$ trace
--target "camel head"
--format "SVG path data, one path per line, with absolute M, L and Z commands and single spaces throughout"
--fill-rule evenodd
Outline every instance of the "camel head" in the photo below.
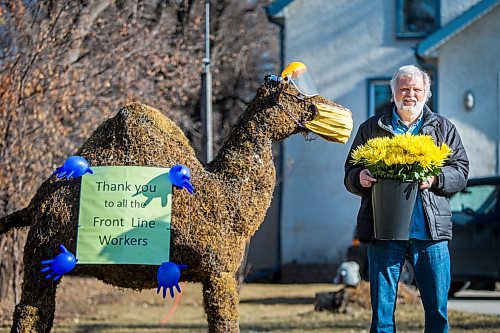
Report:
M 301 63 L 291 63 L 283 72 L 281 76 L 267 75 L 256 96 L 253 103 L 249 106 L 255 113 L 259 113 L 259 123 L 265 124 L 265 128 L 273 141 L 280 141 L 293 134 L 312 132 L 325 139 L 331 141 L 345 143 L 351 134 L 353 124 L 350 110 L 321 96 L 317 92 L 305 66 Z

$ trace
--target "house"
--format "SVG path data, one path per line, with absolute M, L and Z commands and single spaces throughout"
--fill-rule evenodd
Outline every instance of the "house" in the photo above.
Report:
M 402 65 L 415 64 L 423 68 L 431 75 L 433 96 L 427 104 L 435 111 L 447 117 L 457 126 L 470 159 L 470 177 L 500 174 L 500 0 L 309 0 L 275 0 L 268 9 L 270 20 L 281 26 L 282 62 L 299 61 L 306 63 L 315 81 L 320 94 L 350 108 L 353 113 L 355 129 L 370 116 L 376 114 L 390 98 L 389 80 L 396 69 Z M 310 142 L 296 135 L 281 144 L 278 188 L 266 221 L 252 240 L 248 260 L 257 276 L 267 276 L 271 273 L 281 273 L 282 281 L 304 280 L 304 271 L 310 273 L 308 280 L 323 280 L 334 275 L 333 267 L 344 260 L 346 249 L 352 241 L 360 199 L 345 190 L 343 184 L 343 165 L 353 138 L 345 145 L 333 144 L 320 139 Z

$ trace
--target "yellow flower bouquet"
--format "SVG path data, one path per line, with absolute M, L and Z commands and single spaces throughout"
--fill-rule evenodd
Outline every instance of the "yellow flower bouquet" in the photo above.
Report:
M 408 133 L 391 137 L 383 137 L 370 139 L 365 144 L 358 147 L 353 151 L 351 156 L 354 163 L 366 167 L 377 180 L 371 191 L 373 212 L 374 232 L 374 238 L 384 240 L 409 240 L 411 220 L 418 192 L 418 180 L 423 181 L 429 177 L 438 175 L 447 158 L 451 153 L 451 149 L 446 145 L 437 146 L 430 135 L 412 135 Z
M 365 144 L 358 147 L 353 151 L 351 156 L 354 163 L 366 167 L 372 174 L 375 178 L 388 179 L 395 179 L 404 181 L 413 180 L 424 180 L 429 177 L 438 175 L 444 163 L 451 153 L 451 149 L 445 144 L 438 146 L 435 144 L 432 137 L 428 135 L 412 135 L 407 133 L 390 137 L 382 137 L 370 139 Z

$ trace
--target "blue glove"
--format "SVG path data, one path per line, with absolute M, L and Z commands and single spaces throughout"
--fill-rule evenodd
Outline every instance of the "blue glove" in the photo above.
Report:
M 62 275 L 67 273 L 71 271 L 75 267 L 77 260 L 74 255 L 70 252 L 61 244 L 59 247 L 62 252 L 53 259 L 41 261 L 42 266 L 47 266 L 41 269 L 41 273 L 48 273 L 45 275 L 45 279 L 50 279 L 52 276 L 54 281 L 58 280 Z
M 157 292 L 158 294 L 163 287 L 163 298 L 165 298 L 167 289 L 171 290 L 170 291 L 170 296 L 174 299 L 174 292 L 173 288 L 175 287 L 180 294 L 181 290 L 178 283 L 180 276 L 180 270 L 189 267 L 182 264 L 178 265 L 172 262 L 163 262 L 158 269 L 157 274 L 158 285 Z
M 177 164 L 172 167 L 169 172 L 170 182 L 171 180 L 172 184 L 176 186 L 181 188 L 185 188 L 189 193 L 193 194 L 194 192 L 194 188 L 192 184 L 190 183 L 191 177 L 189 168 L 184 165 L 180 164 Z
M 62 167 L 57 168 L 54 172 L 54 174 L 57 174 L 57 178 L 61 178 L 66 177 L 68 180 L 72 177 L 79 177 L 87 173 L 93 174 L 92 168 L 90 168 L 86 159 L 80 156 L 72 156 L 67 159 Z

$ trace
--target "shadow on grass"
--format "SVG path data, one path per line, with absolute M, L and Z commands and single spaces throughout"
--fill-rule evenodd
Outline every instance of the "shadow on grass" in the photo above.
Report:
M 490 300 L 488 301 L 500 300 L 500 296 L 489 296 L 471 295 L 455 295 L 451 297 L 448 298 L 451 300 Z
M 208 325 L 196 324 L 167 324 L 169 325 L 161 324 L 117 324 L 98 323 L 94 324 L 61 325 L 55 326 L 53 332 L 56 333 L 68 332 L 75 333 L 101 333 L 108 332 L 112 333 L 131 332 L 144 332 L 148 333 L 159 332 L 170 332 L 174 330 L 177 332 L 206 332 L 208 328 Z
M 68 332 L 75 333 L 89 333 L 93 332 L 98 333 L 108 332 L 112 333 L 131 332 L 143 332 L 147 333 L 160 332 L 206 332 L 209 327 L 205 324 L 117 324 L 98 323 L 92 324 L 58 325 L 54 327 L 53 332 L 56 333 Z M 331 322 L 316 322 L 312 321 L 307 323 L 283 323 L 255 324 L 243 323 L 239 325 L 242 332 L 286 332 L 290 331 L 301 332 L 323 332 L 327 330 L 334 332 L 341 330 L 360 332 L 369 328 L 369 323 L 355 320 L 338 322 L 332 315 Z M 452 324 L 451 331 L 457 330 L 461 332 L 498 332 L 500 318 L 488 322 L 482 321 L 476 321 L 454 325 Z M 422 332 L 423 328 L 423 324 L 417 324 L 397 323 L 398 331 L 407 332 Z M 7 326 L 0 326 L 0 332 L 8 332 Z
M 470 322 L 466 323 L 456 324 L 451 323 L 451 331 L 455 330 L 456 329 L 460 329 L 466 331 L 480 329 L 483 331 L 488 330 L 485 332 L 500 332 L 500 318 L 499 316 L 498 320 L 489 322 L 480 321 L 476 322 Z
M 270 298 L 247 299 L 240 301 L 240 304 L 258 304 L 273 305 L 284 304 L 293 305 L 291 304 L 299 305 L 314 304 L 314 298 L 308 297 L 268 297 Z
M 209 326 L 200 324 L 170 324 L 166 325 L 160 324 L 130 324 L 126 325 L 114 324 L 103 324 L 94 324 L 62 325 L 54 327 L 54 333 L 70 332 L 75 333 L 102 333 L 107 332 L 111 333 L 126 332 L 143 332 L 147 333 L 158 332 L 206 332 Z M 292 330 L 304 332 L 313 332 L 317 330 L 333 330 L 333 332 L 339 329 L 353 329 L 357 331 L 367 328 L 365 323 L 357 323 L 352 322 L 338 323 L 332 317 L 332 323 L 280 323 L 258 324 L 240 324 L 240 330 L 243 332 L 287 332 Z M 404 325 L 401 329 L 405 331 Z

